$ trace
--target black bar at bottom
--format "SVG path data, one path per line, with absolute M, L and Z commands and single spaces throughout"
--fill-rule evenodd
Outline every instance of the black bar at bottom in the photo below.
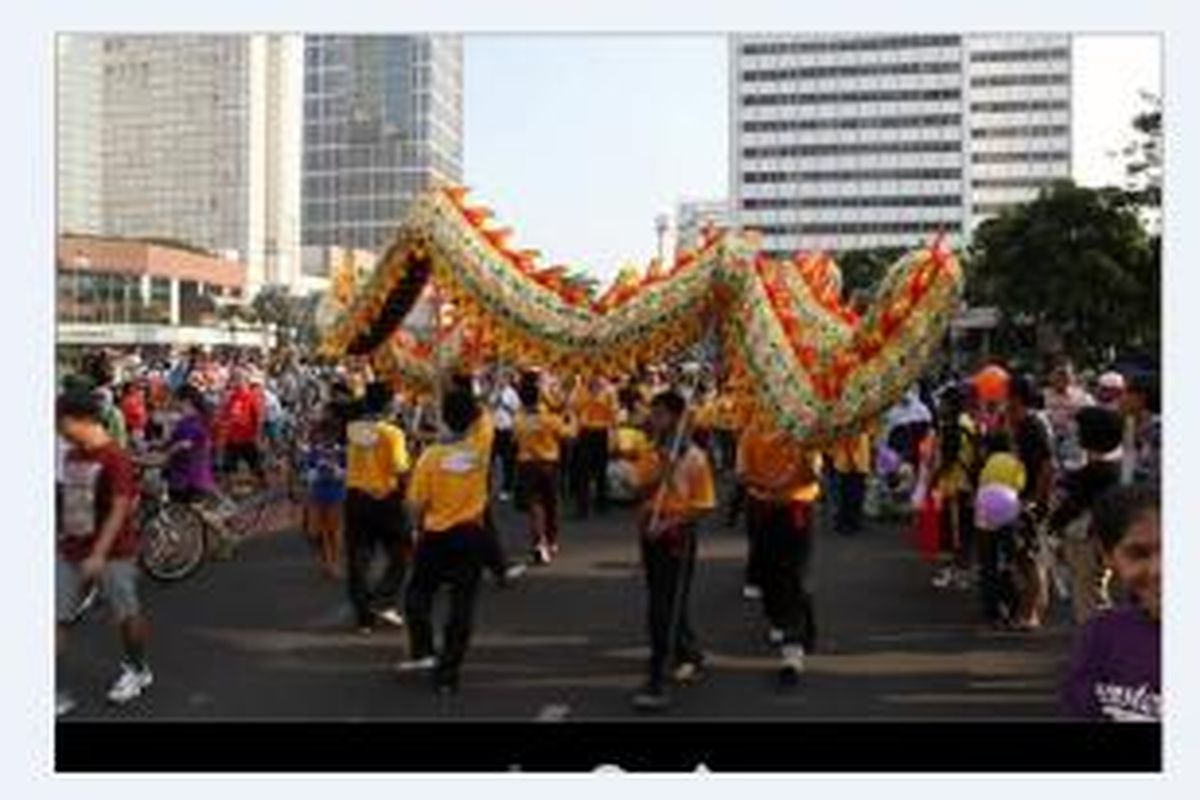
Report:
M 212 771 L 232 772 L 403 771 L 460 772 L 497 771 L 591 771 L 605 765 L 629 771 L 692 771 L 701 765 L 713 772 L 895 771 L 1156 772 L 1162 769 L 1161 726 L 1145 724 L 1012 723 L 721 723 L 697 722 L 591 723 L 489 723 L 428 721 L 415 723 L 105 723 L 65 722 L 56 726 L 56 770 L 65 772 Z

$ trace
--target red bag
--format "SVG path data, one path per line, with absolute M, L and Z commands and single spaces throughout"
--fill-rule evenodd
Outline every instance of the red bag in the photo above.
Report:
M 912 536 L 917 549 L 922 559 L 928 562 L 936 561 L 940 551 L 941 537 L 941 509 L 939 500 L 934 492 L 928 492 L 914 517 Z

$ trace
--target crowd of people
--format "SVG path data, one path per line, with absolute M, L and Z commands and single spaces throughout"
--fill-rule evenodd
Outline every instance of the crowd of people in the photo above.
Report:
M 212 357 L 196 350 L 163 362 L 94 358 L 64 380 L 58 409 L 61 450 L 57 596 L 60 644 L 88 587 L 97 586 L 118 618 L 126 663 L 108 698 L 117 703 L 137 698 L 153 681 L 145 656 L 145 628 L 136 590 L 136 462 L 154 451 L 163 459 L 173 500 L 201 505 L 217 490 L 216 474 L 246 472 L 265 483 L 267 456 L 281 440 L 302 449 L 304 525 L 325 575 L 344 582 L 356 629 L 367 636 L 380 625 L 406 627 L 409 647 L 398 671 L 430 674 L 437 692 L 456 692 L 482 576 L 490 572 L 501 586 L 552 563 L 571 539 L 562 535 L 562 508 L 575 519 L 607 514 L 618 504 L 634 508 L 645 585 L 649 656 L 645 683 L 632 698 L 639 710 L 660 710 L 671 703 L 671 685 L 698 681 L 706 664 L 688 612 L 700 521 L 719 510 L 726 525 L 744 524 L 747 542 L 743 596 L 761 604 L 765 645 L 777 652 L 779 680 L 794 685 L 817 646 L 817 612 L 808 574 L 821 501 L 829 496 L 835 534 L 860 536 L 869 517 L 896 517 L 934 567 L 931 583 L 938 591 L 976 593 L 981 624 L 1032 633 L 1046 622 L 1054 597 L 1068 598 L 1080 635 L 1063 696 L 1068 713 L 1089 717 L 1158 718 L 1158 680 L 1160 435 L 1157 384 L 1152 375 L 1106 372 L 1084 387 L 1066 359 L 1053 362 L 1043 381 L 993 365 L 967 378 L 922 385 L 865 429 L 818 447 L 801 446 L 777 429 L 749 416 L 711 364 L 655 365 L 628 376 L 559 375 L 547 370 L 499 368 L 451 376 L 435 392 L 410 393 L 375 378 L 365 361 L 318 367 L 297 358 Z M 506 553 L 492 512 L 496 503 L 511 503 L 528 518 L 527 552 L 516 559 Z M 442 584 L 450 586 L 450 610 L 439 651 L 435 648 L 431 608 Z M 386 568 L 372 579 L 371 563 L 381 556 Z M 60 713 L 72 704 L 60 694 Z

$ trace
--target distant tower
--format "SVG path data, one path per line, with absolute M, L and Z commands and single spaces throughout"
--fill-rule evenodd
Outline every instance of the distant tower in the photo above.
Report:
M 665 262 L 666 250 L 666 236 L 670 229 L 671 222 L 671 218 L 669 214 L 664 212 L 658 214 L 655 218 L 655 227 L 657 239 L 657 257 L 661 262 Z

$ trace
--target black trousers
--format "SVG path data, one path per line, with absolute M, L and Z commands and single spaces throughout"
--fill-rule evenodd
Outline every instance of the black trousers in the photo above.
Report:
M 837 505 L 835 517 L 835 529 L 840 533 L 846 534 L 860 532 L 862 525 L 863 506 L 865 497 L 866 475 L 855 472 L 845 473 L 834 471 L 836 487 Z
M 516 474 L 516 446 L 514 434 L 511 429 L 496 429 L 493 441 L 493 448 L 492 459 L 500 461 L 500 488 L 502 492 L 511 495 L 514 489 Z
M 442 650 L 439 655 L 435 676 L 439 683 L 455 683 L 469 643 L 485 545 L 483 527 L 478 525 L 462 525 L 445 531 L 423 534 L 416 547 L 413 572 L 408 588 L 406 605 L 411 657 L 415 659 L 435 655 L 432 615 L 434 597 L 442 583 L 450 586 L 450 612 L 444 629 Z
M 760 509 L 761 503 L 749 495 L 744 486 L 739 483 L 734 499 L 740 511 L 745 510 L 745 528 L 747 539 L 747 556 L 744 581 L 745 585 L 761 588 L 765 580 L 764 567 L 764 552 L 762 543 L 765 523 L 763 513 Z
M 763 608 L 770 626 L 782 630 L 785 644 L 800 644 L 809 652 L 815 647 L 816 629 L 813 597 L 807 587 L 807 573 L 811 557 L 813 536 L 811 526 L 813 506 L 805 503 L 769 503 L 751 498 L 748 513 L 753 525 L 758 528 L 760 577 L 763 594 Z
M 652 685 L 661 686 L 668 664 L 699 660 L 700 654 L 691 624 L 688 608 L 696 555 L 696 533 L 694 524 L 665 532 L 656 539 L 641 538 L 641 554 L 647 592 L 647 626 L 650 637 L 651 653 L 649 664 L 649 680 Z
M 1002 622 L 1016 614 L 1018 596 L 1013 577 L 1013 565 L 1015 557 L 1014 537 L 1016 532 L 1010 527 L 996 531 L 975 530 L 975 541 L 978 549 L 980 597 L 984 619 L 992 623 Z
M 499 531 L 495 523 L 490 503 L 485 509 L 483 531 L 481 557 L 481 565 L 489 571 L 499 580 L 503 580 L 508 563 Z
M 396 491 L 381 499 L 356 489 L 348 489 L 344 506 L 345 553 L 347 561 L 347 589 L 359 626 L 370 626 L 373 622 L 372 613 L 374 609 L 396 605 L 403 585 L 411 549 L 401 491 Z M 377 550 L 382 550 L 388 560 L 384 573 L 374 586 L 369 585 L 368 574 Z
M 591 508 L 592 495 L 594 490 L 597 509 L 602 512 L 608 508 L 607 485 L 607 470 L 609 454 L 608 433 L 607 429 L 585 429 L 581 431 L 576 443 L 576 463 L 574 487 L 577 509 L 581 515 L 587 515 Z

